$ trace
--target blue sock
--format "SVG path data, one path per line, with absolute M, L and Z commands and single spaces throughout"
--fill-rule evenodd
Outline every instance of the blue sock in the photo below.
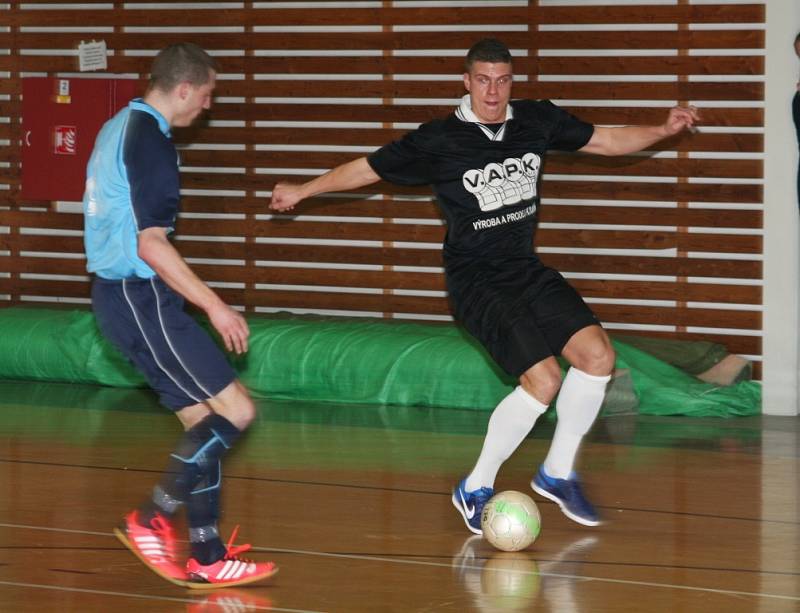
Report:
M 167 468 L 159 484 L 154 490 L 153 500 L 140 511 L 140 520 L 145 526 L 156 512 L 169 517 L 174 514 L 181 503 L 186 503 L 193 557 L 203 564 L 209 564 L 223 557 L 226 551 L 217 532 L 217 524 L 219 517 L 221 473 L 221 458 L 243 433 L 223 416 L 213 413 L 186 431 L 172 455 Z

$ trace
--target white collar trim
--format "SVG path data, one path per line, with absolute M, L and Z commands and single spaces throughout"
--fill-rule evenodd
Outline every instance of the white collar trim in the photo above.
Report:
M 456 116 L 462 121 L 476 124 L 489 139 L 495 141 L 502 141 L 505 133 L 506 123 L 513 118 L 513 108 L 508 104 L 505 118 L 502 126 L 496 133 L 489 129 L 480 121 L 472 110 L 470 95 L 467 94 L 463 96 L 459 105 L 455 112 Z

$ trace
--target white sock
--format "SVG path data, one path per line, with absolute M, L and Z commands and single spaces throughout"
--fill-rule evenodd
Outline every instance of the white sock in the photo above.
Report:
M 544 463 L 545 472 L 551 477 L 565 479 L 571 475 L 575 459 L 584 435 L 589 431 L 598 414 L 604 398 L 606 386 L 611 376 L 594 376 L 572 367 L 564 378 L 556 403 L 558 421 L 550 448 Z
M 475 466 L 465 482 L 465 489 L 470 492 L 483 487 L 493 487 L 497 473 L 501 465 L 517 448 L 533 427 L 538 417 L 547 410 L 547 406 L 541 403 L 525 391 L 521 386 L 517 386 L 514 390 L 500 402 L 491 415 L 481 453 Z

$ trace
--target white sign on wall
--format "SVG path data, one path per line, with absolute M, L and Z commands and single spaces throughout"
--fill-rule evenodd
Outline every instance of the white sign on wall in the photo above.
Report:
M 87 43 L 82 41 L 79 45 L 78 49 L 79 53 L 79 71 L 107 70 L 107 49 L 105 41 L 92 41 Z

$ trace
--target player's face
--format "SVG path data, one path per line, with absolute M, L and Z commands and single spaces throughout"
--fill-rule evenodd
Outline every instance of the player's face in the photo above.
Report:
M 179 109 L 174 118 L 173 123 L 174 127 L 184 127 L 188 126 L 205 110 L 210 108 L 211 104 L 212 95 L 215 85 L 215 74 L 211 72 L 209 81 L 202 85 L 198 86 L 187 83 L 182 84 L 178 86 L 179 100 Z
M 464 74 L 464 85 L 470 96 L 473 111 L 482 123 L 502 123 L 505 119 L 507 106 L 511 96 L 512 74 L 511 64 L 504 63 L 474 62 L 469 72 Z

